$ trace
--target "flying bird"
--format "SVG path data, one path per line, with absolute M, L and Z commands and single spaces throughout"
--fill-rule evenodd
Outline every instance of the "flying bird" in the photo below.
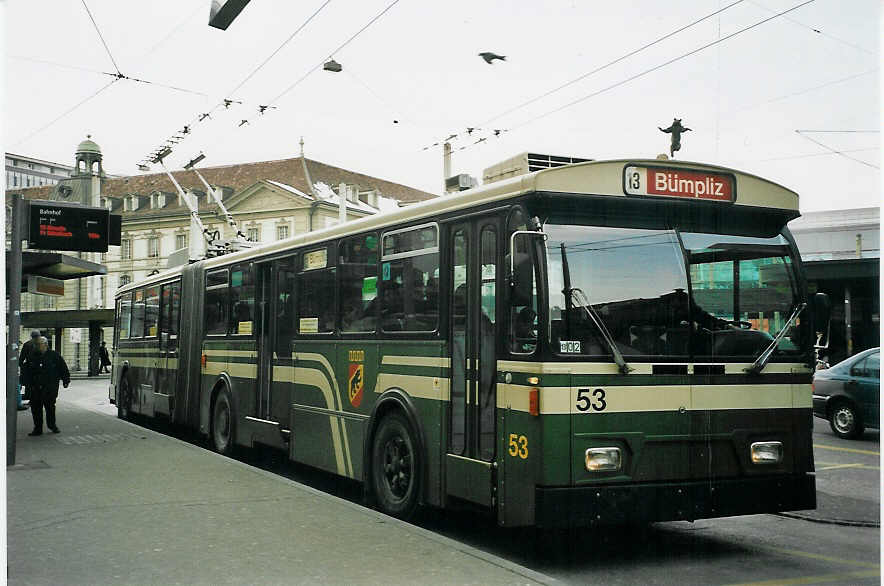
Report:
M 483 52 L 478 54 L 478 55 L 484 59 L 486 63 L 491 64 L 495 59 L 498 60 L 505 61 L 507 56 L 498 55 L 492 52 Z

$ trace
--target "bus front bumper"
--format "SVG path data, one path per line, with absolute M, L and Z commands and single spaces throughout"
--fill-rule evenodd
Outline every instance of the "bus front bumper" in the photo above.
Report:
M 622 485 L 615 485 L 556 488 L 536 487 L 535 524 L 540 527 L 565 527 L 684 520 L 814 509 L 816 505 L 815 477 L 811 474 L 801 474 L 728 479 Z

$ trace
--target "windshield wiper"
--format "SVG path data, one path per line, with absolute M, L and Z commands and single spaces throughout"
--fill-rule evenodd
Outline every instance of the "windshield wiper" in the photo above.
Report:
M 806 306 L 806 303 L 801 303 L 795 309 L 786 323 L 763 352 L 759 355 L 751 366 L 745 369 L 745 372 L 752 374 L 759 374 L 769 361 L 780 341 L 785 335 L 792 323 Z
M 615 342 L 600 316 L 590 304 L 586 295 L 580 288 L 571 288 L 570 271 L 564 242 L 561 242 L 561 251 L 564 286 L 562 291 L 565 296 L 566 306 L 566 329 L 570 332 L 570 311 L 573 307 L 573 297 L 583 309 L 599 331 L 621 373 L 626 375 L 633 370 L 626 362 L 622 354 L 617 347 Z

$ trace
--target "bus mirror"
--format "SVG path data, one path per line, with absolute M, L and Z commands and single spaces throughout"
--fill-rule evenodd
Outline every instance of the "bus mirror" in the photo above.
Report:
M 533 265 L 530 252 L 531 248 L 531 239 L 540 236 L 545 237 L 544 233 L 529 231 L 518 231 L 511 234 L 509 254 L 507 258 L 510 272 L 509 276 L 510 288 L 510 305 L 530 305 L 532 300 L 534 283 L 533 274 Z
M 827 293 L 819 292 L 814 295 L 812 305 L 812 317 L 815 331 L 818 333 L 827 332 L 831 313 L 831 304 Z

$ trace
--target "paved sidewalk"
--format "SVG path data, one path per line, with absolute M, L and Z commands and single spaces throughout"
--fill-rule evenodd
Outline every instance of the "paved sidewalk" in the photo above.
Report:
M 7 469 L 8 497 L 9 584 L 389 584 L 521 584 L 552 583 L 556 580 L 425 530 L 186 443 L 119 420 L 107 414 L 110 408 L 90 409 L 62 397 L 59 401 L 58 420 L 62 433 L 27 437 L 32 425 L 29 412 L 19 412 L 16 465 Z

